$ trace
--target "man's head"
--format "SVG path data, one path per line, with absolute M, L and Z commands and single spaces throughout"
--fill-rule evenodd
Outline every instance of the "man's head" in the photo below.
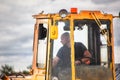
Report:
M 61 37 L 61 43 L 64 45 L 68 45 L 70 41 L 70 37 L 68 32 L 66 32 L 62 34 Z

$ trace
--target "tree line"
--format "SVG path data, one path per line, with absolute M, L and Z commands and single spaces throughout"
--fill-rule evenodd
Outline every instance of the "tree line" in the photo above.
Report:
M 30 72 L 26 70 L 20 71 L 18 72 L 14 71 L 14 67 L 7 64 L 3 65 L 2 65 L 0 69 L 0 74 L 4 74 L 8 76 L 13 76 L 11 75 L 19 76 L 23 76 L 23 77 L 27 75 L 30 75 Z M 28 66 L 27 69 L 31 69 L 31 66 Z

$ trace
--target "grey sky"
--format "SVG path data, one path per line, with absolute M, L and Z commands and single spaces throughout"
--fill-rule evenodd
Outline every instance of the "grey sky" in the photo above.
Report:
M 45 13 L 52 13 L 59 12 L 60 9 L 64 8 L 68 10 L 70 10 L 71 7 L 77 7 L 79 11 L 80 10 L 100 10 L 105 13 L 110 13 L 116 15 L 118 15 L 118 13 L 120 10 L 119 3 L 120 5 L 120 0 L 104 0 L 104 3 L 103 0 L 67 0 L 69 1 L 63 0 L 0 0 L 0 66 L 4 64 L 9 64 L 14 66 L 16 70 L 20 70 L 24 69 L 32 63 L 32 50 L 33 30 L 35 29 L 33 29 L 35 21 L 32 17 L 33 13 L 34 14 L 40 13 L 43 9 Z M 120 35 L 120 31 L 118 31 L 116 30 L 120 29 L 118 24 L 116 24 L 116 28 L 115 27 L 116 32 L 115 35 L 118 36 Z M 116 42 L 118 42 L 114 44 L 118 44 L 120 41 L 120 39 L 116 37 Z M 118 21 L 117 22 L 115 22 L 120 24 L 120 20 L 116 20 Z M 120 44 L 119 45 L 116 46 L 119 46 Z
M 117 2 L 119 2 L 119 0 L 90 0 L 97 4 L 109 4 Z

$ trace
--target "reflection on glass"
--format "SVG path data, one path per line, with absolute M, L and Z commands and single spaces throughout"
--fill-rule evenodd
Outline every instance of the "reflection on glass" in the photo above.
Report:
M 107 57 L 107 46 L 101 46 L 101 62 L 105 62 L 104 63 L 108 62 Z
M 44 40 L 39 40 L 38 51 L 37 66 L 40 68 L 44 68 L 45 67 L 46 55 L 46 47 L 47 43 L 46 45 L 46 39 Z
M 101 40 L 101 44 L 107 44 L 107 35 L 106 34 L 104 35 L 101 34 L 100 36 Z M 99 27 L 103 30 L 104 29 L 107 29 L 107 25 L 106 24 L 103 24 Z
M 100 50 L 101 54 L 100 52 L 101 56 L 101 65 L 105 67 L 108 67 L 108 54 L 107 43 L 107 39 L 104 37 L 108 35 L 104 34 L 106 35 L 102 35 L 101 33 L 100 37 L 101 43 Z M 104 25 L 101 25 L 101 29 L 107 29 L 107 25 L 106 24 L 102 24 Z

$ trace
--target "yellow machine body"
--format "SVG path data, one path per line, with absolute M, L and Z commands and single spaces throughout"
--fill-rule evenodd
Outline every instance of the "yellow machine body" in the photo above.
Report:
M 60 34 L 61 34 L 66 31 L 70 33 L 71 53 L 71 66 L 70 73 L 71 71 L 70 79 L 73 80 L 116 80 L 115 77 L 114 55 L 114 43 L 113 24 L 113 20 L 114 16 L 111 14 L 106 14 L 102 13 L 99 11 L 87 11 L 89 10 L 80 11 L 79 14 L 76 10 L 76 9 L 71 10 L 71 12 L 68 12 L 64 9 L 59 12 L 60 13 L 55 13 L 47 14 L 41 13 L 33 16 L 36 20 L 36 22 L 34 28 L 34 35 L 33 52 L 33 56 L 32 71 L 31 69 L 32 75 L 32 80 L 54 80 L 54 78 L 52 75 L 52 61 L 55 56 L 57 52 L 57 50 L 60 45 L 60 43 L 58 43 L 57 44 L 57 39 L 60 42 Z M 87 47 L 90 52 L 92 53 L 94 60 L 93 59 L 93 64 L 85 66 L 85 65 L 79 67 L 75 66 L 74 43 L 75 40 L 76 42 L 78 38 L 79 40 L 79 36 L 83 37 L 81 39 L 85 38 L 86 39 L 82 40 Z M 58 80 L 67 80 L 66 76 L 62 76 L 59 76 Z M 76 38 L 75 35 L 75 34 L 77 34 Z M 55 44 L 56 42 L 56 46 Z

